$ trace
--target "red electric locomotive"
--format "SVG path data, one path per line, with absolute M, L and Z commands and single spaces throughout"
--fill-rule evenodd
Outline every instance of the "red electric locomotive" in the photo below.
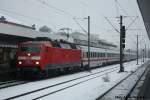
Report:
M 76 45 L 71 43 L 69 43 L 62 41 L 57 41 L 45 40 L 39 38 L 34 41 L 31 41 L 20 43 L 18 48 L 17 55 L 17 67 L 20 73 L 21 72 L 41 72 L 39 73 L 43 72 L 47 73 L 48 72 L 51 70 L 57 70 L 62 71 L 71 69 L 75 68 L 79 68 L 81 65 L 81 53 L 80 49 L 77 49 Z

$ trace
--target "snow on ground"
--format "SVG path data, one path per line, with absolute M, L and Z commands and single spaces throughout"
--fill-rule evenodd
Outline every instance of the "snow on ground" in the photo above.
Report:
M 50 100 L 48 99 L 55 100 L 61 100 L 59 99 L 68 100 L 95 100 L 98 96 L 106 91 L 110 88 L 115 84 L 128 75 L 132 71 L 136 70 L 142 63 L 138 65 L 136 65 L 136 61 L 132 61 L 124 64 L 126 72 L 122 73 L 114 72 L 108 74 L 109 80 L 109 82 L 104 82 L 103 78 L 107 76 L 105 75 L 101 77 L 97 78 L 96 78 L 87 82 L 85 82 L 81 84 L 70 88 L 59 92 L 58 93 L 47 96 L 40 99 L 46 100 Z M 108 67 L 101 68 L 95 69 L 90 72 L 83 72 L 77 73 L 70 75 L 61 76 L 54 78 L 38 81 L 32 82 L 25 84 L 0 90 L 0 99 L 4 99 L 10 97 L 27 92 L 34 90 L 51 85 L 62 82 L 68 80 L 83 76 L 100 71 L 105 70 L 112 67 L 118 66 L 119 69 L 119 65 L 118 64 L 116 65 L 112 65 Z M 43 94 L 46 94 L 50 92 L 52 90 L 47 89 L 42 92 L 43 93 L 39 92 L 29 96 L 25 96 L 21 98 L 17 98 L 20 100 L 21 99 L 27 100 L 25 99 L 32 99 L 33 97 L 37 97 Z M 58 89 L 56 88 L 55 88 L 53 89 Z M 60 86 L 59 88 L 61 88 Z
M 51 99 L 54 100 L 61 100 L 59 99 L 63 98 L 63 100 L 94 100 L 103 93 L 109 89 L 117 83 L 128 75 L 129 75 L 131 71 L 133 71 L 139 67 L 140 65 L 137 66 L 136 63 L 136 61 L 134 61 L 129 64 L 131 65 L 125 66 L 125 70 L 128 71 L 123 73 L 114 72 L 109 74 L 108 76 L 110 79 L 110 81 L 108 82 L 104 82 L 102 77 L 97 78 L 90 81 L 76 86 L 63 91 L 57 93 L 49 96 L 47 96 L 43 98 L 40 99 L 45 100 Z

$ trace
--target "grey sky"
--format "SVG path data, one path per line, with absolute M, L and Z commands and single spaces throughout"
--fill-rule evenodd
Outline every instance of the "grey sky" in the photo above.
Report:
M 41 26 L 46 25 L 50 27 L 54 31 L 56 31 L 64 27 L 68 27 L 74 30 L 79 30 L 82 32 L 80 28 L 75 22 L 72 17 L 84 18 L 88 16 L 88 15 L 91 16 L 91 34 L 95 34 L 99 35 L 100 38 L 113 42 L 117 44 L 119 43 L 119 33 L 113 30 L 112 26 L 108 23 L 104 17 L 113 17 L 115 18 L 110 18 L 108 18 L 118 30 L 119 28 L 119 19 L 118 19 L 114 17 L 119 16 L 121 13 L 121 15 L 130 16 L 140 16 L 130 28 L 131 29 L 145 29 L 144 26 L 137 4 L 136 0 L 117 0 L 119 3 L 115 2 L 116 0 L 1 0 L 0 7 L 0 15 L 4 15 L 8 16 L 8 17 L 19 21 L 25 24 L 30 25 L 35 24 L 38 28 Z M 141 43 L 139 46 L 144 47 L 145 43 L 149 43 L 147 35 L 145 30 L 128 30 L 127 33 L 126 44 L 127 42 L 127 48 L 136 48 L 136 43 L 135 45 L 136 39 L 136 34 L 141 35 L 139 39 Z M 128 26 L 134 19 L 136 17 L 126 17 L 128 18 L 124 18 L 124 25 Z M 83 19 L 77 19 L 77 21 L 85 28 L 83 29 L 87 29 L 87 20 Z M 59 11 L 62 10 L 66 12 Z

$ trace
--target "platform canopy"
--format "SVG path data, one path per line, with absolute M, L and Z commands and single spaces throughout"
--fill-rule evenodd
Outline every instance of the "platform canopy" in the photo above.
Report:
M 137 0 L 138 4 L 139 7 L 143 18 L 144 22 L 148 35 L 148 36 L 150 40 L 150 0 Z

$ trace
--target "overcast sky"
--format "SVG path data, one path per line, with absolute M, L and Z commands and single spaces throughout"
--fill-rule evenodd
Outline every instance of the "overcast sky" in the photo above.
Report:
M 123 22 L 125 26 L 129 26 L 126 37 L 126 47 L 135 49 L 136 47 L 136 34 L 140 35 L 139 39 L 140 43 L 140 47 L 144 47 L 146 42 L 148 48 L 149 41 L 143 22 L 138 6 L 136 0 L 1 0 L 0 7 L 0 15 L 3 15 L 10 19 L 14 21 L 28 25 L 36 24 L 37 29 L 41 26 L 46 25 L 50 27 L 53 31 L 57 31 L 61 28 L 70 28 L 74 31 L 76 30 L 82 32 L 84 32 L 82 30 L 73 19 L 73 18 L 77 18 L 78 23 L 85 29 L 87 30 L 87 20 L 82 18 L 89 16 L 91 17 L 91 34 L 95 34 L 99 36 L 100 38 L 114 43 L 117 44 L 119 43 L 119 35 L 110 24 L 110 23 L 115 26 L 115 28 L 119 30 L 119 19 L 115 17 L 119 17 L 121 15 L 126 16 L 128 16 L 123 18 Z M 132 25 L 130 25 L 136 17 L 134 16 L 139 16 Z M 107 17 L 107 21 L 105 17 Z

